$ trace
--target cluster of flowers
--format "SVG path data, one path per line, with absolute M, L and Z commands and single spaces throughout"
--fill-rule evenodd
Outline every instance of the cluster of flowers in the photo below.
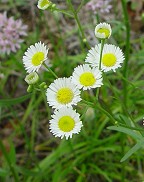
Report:
M 111 3 L 110 5 L 111 1 L 112 0 L 92 0 L 86 4 L 86 8 L 89 10 L 93 10 L 91 11 L 95 14 L 99 12 L 101 12 L 99 13 L 106 15 L 104 14 L 109 13 L 112 7 Z
M 80 89 L 87 90 L 100 87 L 103 85 L 102 80 L 102 72 L 106 72 L 111 70 L 115 71 L 117 68 L 121 67 L 121 63 L 123 62 L 124 58 L 123 52 L 120 48 L 110 44 L 104 44 L 102 49 L 101 43 L 90 49 L 87 55 L 85 60 L 85 64 L 77 66 L 74 70 L 72 74 L 69 78 L 56 78 L 53 83 L 52 82 L 48 88 L 45 83 L 43 88 L 47 88 L 46 93 L 47 101 L 49 105 L 55 110 L 50 121 L 50 131 L 57 137 L 63 138 L 65 135 L 66 139 L 73 137 L 72 134 L 76 134 L 80 132 L 82 126 L 82 122 L 78 113 L 72 107 L 78 105 L 76 104 L 82 100 L 80 94 L 81 93 Z M 45 64 L 46 59 L 49 63 L 47 56 L 48 52 L 48 48 L 43 43 L 39 42 L 34 45 L 30 46 L 23 57 L 23 61 L 26 71 L 30 74 L 26 76 L 25 81 L 30 85 L 35 84 L 38 80 L 38 75 L 37 73 L 40 67 Z M 95 30 L 95 34 L 97 38 L 99 38 L 103 41 L 111 36 L 111 26 L 106 23 L 101 23 L 96 26 Z
M 20 19 L 16 20 L 13 19 L 13 17 L 7 18 L 7 14 L 6 12 L 2 13 L 4 14 L 0 13 L 0 53 L 5 54 L 10 54 L 10 52 L 16 52 L 16 50 L 20 48 L 20 43 L 24 42 L 23 41 L 22 37 L 27 35 L 26 31 L 27 29 L 27 25 L 23 25 L 21 20 Z

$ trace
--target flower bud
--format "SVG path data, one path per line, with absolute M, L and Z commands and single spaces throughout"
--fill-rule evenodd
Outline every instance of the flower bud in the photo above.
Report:
M 39 78 L 38 74 L 35 72 L 34 72 L 30 73 L 30 74 L 26 76 L 25 81 L 30 85 L 34 84 L 38 82 Z
M 47 0 L 39 0 L 38 3 L 37 7 L 42 10 L 45 10 L 49 8 L 50 9 L 53 5 L 53 3 L 51 1 Z
M 29 93 L 32 92 L 33 88 L 32 85 L 29 85 L 27 89 L 28 94 Z
M 44 82 L 43 82 L 38 86 L 42 89 L 46 89 L 47 87 L 46 83 Z

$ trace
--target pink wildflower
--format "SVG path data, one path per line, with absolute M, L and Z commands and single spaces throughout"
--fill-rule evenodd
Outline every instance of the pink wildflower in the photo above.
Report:
M 23 41 L 22 37 L 27 35 L 26 31 L 27 29 L 27 25 L 23 25 L 21 20 L 20 19 L 16 20 L 15 21 L 13 17 L 7 18 L 7 14 L 6 12 L 2 13 L 4 14 L 0 13 L 0 53 L 6 54 L 10 54 L 10 52 L 16 52 L 20 47 L 20 43 L 24 42 Z
M 95 13 L 93 14 L 101 13 L 99 14 L 104 14 L 109 13 L 112 7 L 112 5 L 110 5 L 111 0 L 92 0 L 86 4 L 86 8 L 89 10 L 91 10 Z

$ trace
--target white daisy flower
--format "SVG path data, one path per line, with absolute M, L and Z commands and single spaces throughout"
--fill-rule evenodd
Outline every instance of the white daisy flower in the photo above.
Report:
M 44 10 L 51 6 L 52 4 L 52 2 L 48 0 L 39 0 L 38 3 L 37 7 L 42 10 Z
M 92 68 L 88 65 L 87 64 L 85 65 L 81 65 L 75 68 L 72 76 L 72 82 L 77 85 L 79 89 L 83 88 L 83 90 L 91 89 L 92 88 L 101 87 L 102 83 L 102 75 L 101 71 L 97 68 Z
M 28 73 L 34 72 L 39 70 L 39 69 L 44 61 L 48 59 L 47 57 L 48 51 L 47 45 L 46 47 L 44 44 L 45 43 L 37 42 L 39 43 L 35 43 L 35 45 L 31 45 L 25 53 L 25 55 L 23 57 L 23 63 L 25 68 Z
M 50 103 L 48 104 L 54 108 L 60 109 L 60 108 L 65 106 L 67 107 L 71 107 L 72 105 L 76 105 L 80 100 L 81 102 L 80 94 L 80 90 L 71 82 L 71 78 L 59 78 L 55 80 L 53 84 L 52 82 L 47 90 L 46 94 L 47 98 L 47 102 Z
M 104 39 L 109 38 L 111 36 L 111 32 L 112 32 L 110 24 L 104 23 L 99 23 L 95 28 L 95 35 L 97 38 Z
M 64 107 L 59 110 L 55 110 L 54 114 L 52 116 L 53 119 L 50 120 L 50 132 L 52 132 L 55 137 L 60 137 L 62 139 L 65 135 L 66 139 L 66 140 L 70 137 L 71 139 L 73 134 L 78 134 L 80 131 L 82 126 L 82 121 L 80 121 L 80 116 L 76 111 L 71 108 L 68 108 Z
M 115 72 L 116 69 L 120 67 L 121 67 L 121 63 L 123 63 L 124 59 L 124 55 L 121 49 L 118 47 L 114 45 L 109 44 L 105 44 L 103 48 L 101 64 L 101 70 L 105 72 L 112 70 Z M 87 55 L 85 62 L 89 63 L 92 65 L 90 66 L 99 67 L 100 55 L 101 48 L 101 44 L 96 45 L 94 48 L 92 48 L 90 49 Z
M 33 72 L 31 73 L 25 77 L 25 80 L 29 85 L 34 84 L 38 82 L 39 78 L 38 74 L 35 72 Z

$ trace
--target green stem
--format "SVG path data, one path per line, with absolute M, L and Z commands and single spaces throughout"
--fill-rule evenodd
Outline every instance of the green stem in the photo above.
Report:
M 101 66 L 102 56 L 103 49 L 105 41 L 105 39 L 102 39 L 101 41 L 101 45 L 100 58 L 99 66 L 99 70 L 101 70 Z
M 19 182 L 19 180 L 17 172 L 16 172 L 13 164 L 12 164 L 10 159 L 4 146 L 2 141 L 0 139 L 0 148 L 4 156 L 11 171 L 15 180 L 15 182 Z
M 78 17 L 77 12 L 74 8 L 71 2 L 71 0 L 67 0 L 68 3 L 71 11 L 72 11 L 74 17 L 77 23 L 79 29 L 81 33 L 83 42 L 85 42 L 86 45 L 88 49 L 90 49 L 90 45 L 89 45 L 85 36 L 85 34 L 81 25 L 80 21 Z
M 128 97 L 127 91 L 128 93 L 127 84 L 128 86 L 126 79 L 127 81 L 128 75 L 128 62 L 129 58 L 130 46 L 130 27 L 128 15 L 127 8 L 127 1 L 125 0 L 121 0 L 122 7 L 123 11 L 125 24 L 126 28 L 126 43 L 125 48 L 126 46 L 125 51 L 125 58 L 123 72 L 123 76 L 124 76 L 126 80 L 123 80 L 123 91 L 124 99 L 123 97 L 124 101 L 123 99 L 124 106 L 123 109 L 124 113 L 127 109 L 127 95 Z M 125 163 L 123 163 L 122 166 L 122 182 L 125 180 Z M 124 141 L 122 141 L 122 156 L 124 153 L 124 149 L 125 149 L 124 145 Z
M 110 88 L 114 94 L 116 99 L 118 100 L 122 107 L 126 116 L 128 117 L 126 118 L 129 118 L 135 127 L 135 129 L 136 129 L 140 131 L 138 132 L 140 132 L 143 137 L 144 135 L 143 131 L 144 131 L 143 129 L 142 131 L 141 129 L 138 125 L 134 120 L 132 117 L 132 116 L 128 111 L 123 102 L 120 98 L 120 96 L 113 88 L 112 84 L 111 83 L 105 74 L 103 74 L 104 79 L 106 80 L 109 85 Z M 134 129 L 134 128 L 131 127 L 130 129 Z M 129 127 L 125 125 L 123 125 L 126 127 Z
M 64 14 L 65 14 L 70 17 L 72 17 L 74 16 L 66 11 L 66 10 L 56 8 L 53 10 Z
M 78 13 L 84 4 L 85 2 L 85 0 L 82 0 L 79 6 L 76 11 Z
M 107 116 L 110 120 L 112 123 L 113 124 L 115 124 L 117 122 L 113 116 L 103 108 L 100 104 L 96 104 L 91 102 L 89 102 L 83 99 L 82 102 L 87 105 L 93 108 L 97 108 L 98 109 L 103 113 L 106 115 L 107 115 Z
M 123 75 L 125 78 L 126 80 L 128 77 L 128 62 L 129 58 L 130 46 L 130 26 L 128 14 L 127 9 L 127 1 L 125 0 L 121 0 L 122 7 L 123 11 L 125 24 L 126 28 L 126 43 L 125 48 L 126 46 L 125 51 L 125 59 L 124 64 Z M 124 104 L 127 108 L 127 95 L 128 97 L 127 90 L 128 92 L 127 87 L 127 81 L 123 80 L 123 90 L 124 100 Z
M 97 23 L 100 23 L 100 20 L 99 15 L 100 14 L 96 13 L 96 17 Z
M 125 136 L 122 132 L 121 135 L 121 153 L 123 157 L 125 153 Z M 122 172 L 121 178 L 121 182 L 124 182 L 125 180 L 125 174 L 126 176 L 125 170 L 125 166 L 126 166 L 124 162 L 121 164 L 121 174 Z
M 105 39 L 102 39 L 101 42 L 101 46 L 100 57 L 99 66 L 99 70 L 101 70 L 101 66 L 102 56 L 103 49 L 105 41 Z M 96 93 L 96 99 L 98 100 L 99 93 L 99 89 L 101 88 L 97 88 Z
M 47 66 L 44 62 L 43 64 L 48 71 L 57 79 L 59 77 Z

